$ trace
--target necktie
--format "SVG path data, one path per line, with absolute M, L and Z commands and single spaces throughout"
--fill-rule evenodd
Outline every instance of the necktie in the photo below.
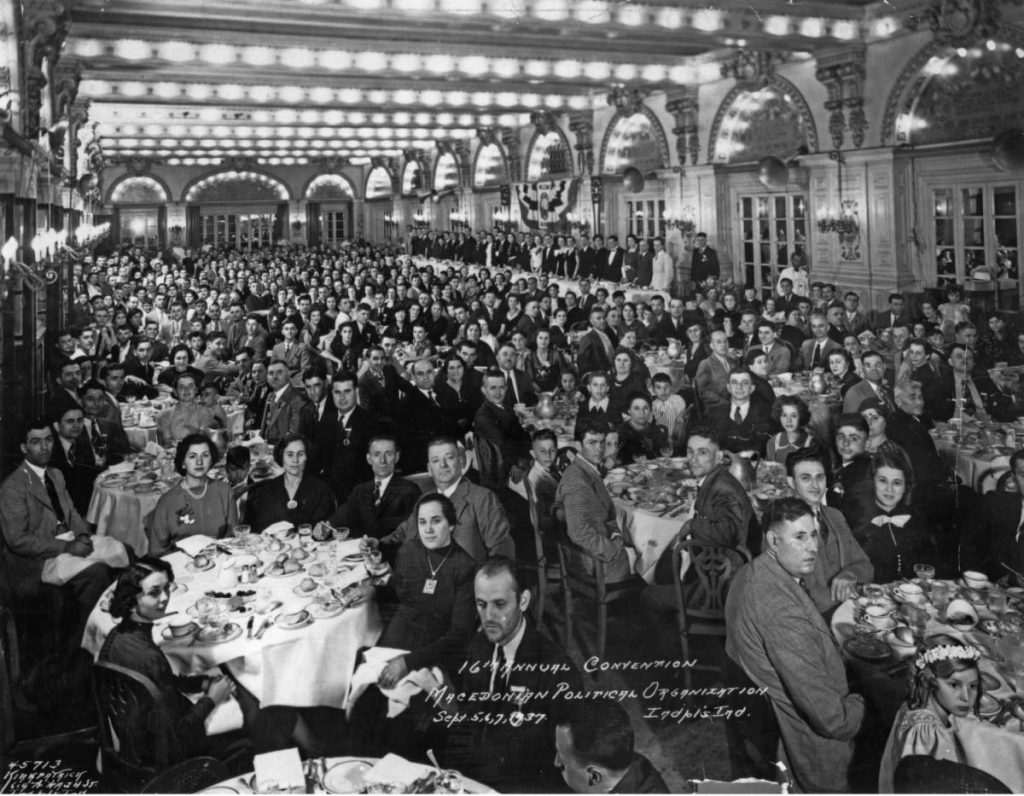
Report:
M 504 652 L 503 645 L 495 645 L 494 666 L 494 670 L 492 673 L 492 686 L 490 690 L 492 694 L 503 694 L 508 692 L 507 683 L 507 662 Z
M 734 408 L 733 419 L 734 423 L 741 424 L 743 420 L 741 409 L 738 405 Z
M 807 595 L 809 599 L 813 599 L 806 581 L 802 579 L 798 579 L 798 583 L 803 592 Z
M 826 522 L 823 519 L 820 510 L 815 509 L 814 514 L 815 525 L 818 530 L 823 543 L 827 541 L 829 534 L 829 529 Z
M 59 523 L 63 525 L 66 523 L 66 517 L 54 483 L 48 472 L 44 472 L 44 482 L 51 505 Z
M 821 351 L 822 345 L 820 342 L 815 344 L 814 351 L 811 363 L 811 370 L 821 366 Z
M 289 341 L 285 346 L 285 350 L 286 356 L 291 350 L 292 345 Z
M 69 464 L 73 466 L 76 462 L 75 448 L 75 444 L 73 442 L 69 447 L 66 452 L 66 458 Z
M 375 506 L 379 504 L 381 499 L 381 482 L 376 480 L 374 482 L 373 494 L 372 492 L 373 503 Z
M 263 429 L 266 429 L 268 422 L 273 410 L 276 400 L 274 397 L 268 396 L 265 406 L 263 421 L 261 425 Z
M 517 391 L 516 386 L 515 380 L 511 371 L 506 373 L 506 378 L 509 392 L 511 393 L 514 398 L 516 403 L 519 403 L 519 396 Z

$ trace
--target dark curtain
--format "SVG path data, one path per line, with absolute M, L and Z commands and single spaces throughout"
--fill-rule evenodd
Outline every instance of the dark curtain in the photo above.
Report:
M 168 234 L 167 225 L 167 210 L 166 206 L 159 206 L 157 211 L 158 231 L 158 246 L 161 250 L 167 247 Z
M 56 231 L 60 231 L 64 229 L 65 223 L 65 211 L 61 206 L 53 205 L 51 209 L 51 226 Z
M 188 247 L 194 249 L 199 248 L 202 244 L 202 222 L 201 207 L 196 204 L 190 204 L 186 206 L 186 236 Z
M 288 237 L 288 225 L 289 221 L 288 206 L 288 202 L 280 202 L 277 206 L 274 223 L 274 231 L 273 235 L 275 244 L 286 241 Z
M 115 247 L 121 243 L 121 236 L 120 213 L 119 208 L 114 207 L 111 213 L 109 241 Z
M 306 211 L 307 239 L 308 245 L 313 246 L 319 245 L 322 241 L 321 214 L 321 203 L 317 202 L 307 202 Z

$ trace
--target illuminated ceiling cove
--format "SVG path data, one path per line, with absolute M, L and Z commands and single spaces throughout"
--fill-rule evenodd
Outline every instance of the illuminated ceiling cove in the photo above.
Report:
M 779 50 L 806 59 L 820 48 L 887 37 L 899 32 L 899 21 L 885 2 L 687 2 L 665 0 L 643 4 L 593 0 L 76 0 L 62 61 L 80 63 L 84 72 L 78 95 L 91 101 L 89 114 L 108 158 L 142 158 L 171 165 L 217 165 L 228 159 L 271 165 L 329 162 L 369 163 L 373 156 L 400 157 L 408 149 L 434 149 L 437 140 L 458 141 L 475 137 L 480 128 L 512 128 L 527 125 L 532 111 L 583 112 L 605 106 L 608 90 L 621 86 L 655 92 L 720 79 L 720 64 L 738 47 Z

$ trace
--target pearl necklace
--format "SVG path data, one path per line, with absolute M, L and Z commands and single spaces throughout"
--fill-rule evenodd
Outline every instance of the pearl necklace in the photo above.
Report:
M 183 491 L 186 495 L 188 497 L 194 500 L 201 500 L 206 496 L 210 481 L 207 478 L 202 488 L 202 493 L 197 495 L 192 492 L 192 488 L 183 483 L 182 484 Z

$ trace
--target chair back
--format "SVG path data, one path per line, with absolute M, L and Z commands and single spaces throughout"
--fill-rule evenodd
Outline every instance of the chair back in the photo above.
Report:
M 558 527 L 558 546 L 559 560 L 565 587 L 601 602 L 606 594 L 605 564 L 577 545 L 569 538 L 564 522 L 559 522 Z
M 528 475 L 523 477 L 523 483 L 529 508 L 530 519 L 534 534 L 535 552 L 537 557 L 537 561 L 540 566 L 544 566 L 546 562 L 543 533 L 540 524 L 539 517 L 540 513 L 537 502 L 537 497 L 532 486 Z
M 684 556 L 689 556 L 690 561 L 689 568 L 694 574 L 693 588 L 687 595 L 684 608 L 686 615 L 691 618 L 725 622 L 725 605 L 729 583 L 738 570 L 752 558 L 745 547 L 734 548 L 710 545 L 692 539 L 681 542 L 674 554 L 675 573 L 680 572 Z
M 169 793 L 197 793 L 228 779 L 231 775 L 227 767 L 220 761 L 212 757 L 200 757 L 184 760 L 150 780 L 141 788 L 140 793 L 146 794 Z
M 505 486 L 504 482 L 507 477 L 501 452 L 497 445 L 492 441 L 479 435 L 476 439 L 476 450 L 477 468 L 480 475 L 481 485 L 495 491 L 499 490 Z
M 936 759 L 929 755 L 908 755 L 901 759 L 895 768 L 893 788 L 895 793 L 1010 793 L 1011 791 L 1004 783 L 985 771 L 952 761 Z
M 1010 471 L 1009 464 L 1009 458 L 1005 456 L 999 456 L 992 460 L 990 468 L 978 476 L 975 488 L 978 493 L 984 494 L 991 491 L 999 489 L 998 485 L 1000 477 L 1004 474 Z
M 101 661 L 94 664 L 93 680 L 95 697 L 100 726 L 100 745 L 104 757 L 134 773 L 149 773 L 166 769 L 170 762 L 170 733 L 174 731 L 167 719 L 167 710 L 164 699 L 152 681 L 136 671 L 109 662 Z
M 1011 470 L 1007 470 L 999 475 L 995 488 L 997 492 L 1012 493 L 1018 493 L 1017 483 Z
M 13 616 L 9 609 L 0 604 L 0 716 L 6 717 L 0 723 L 0 755 L 13 748 L 16 742 L 14 715 L 14 694 L 20 679 L 20 663 L 17 636 Z

